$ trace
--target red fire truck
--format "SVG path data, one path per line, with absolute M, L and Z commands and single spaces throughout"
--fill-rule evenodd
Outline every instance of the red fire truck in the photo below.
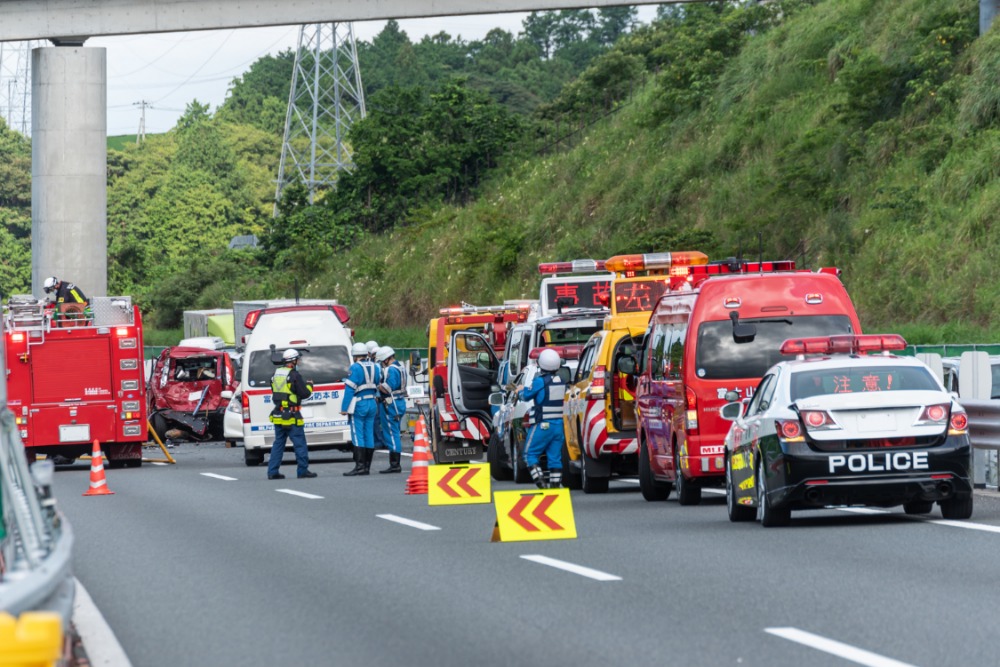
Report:
M 139 467 L 142 461 L 142 446 L 147 440 L 147 423 L 141 315 L 129 297 L 94 297 L 91 302 L 91 313 L 71 320 L 30 296 L 11 297 L 3 312 L 9 407 L 15 415 L 19 431 L 30 458 L 41 453 L 72 459 L 92 451 L 92 442 L 98 439 L 110 466 Z
M 466 305 L 441 309 L 441 317 L 431 320 L 429 327 L 428 367 L 430 371 L 431 418 L 429 423 L 432 452 L 438 464 L 482 459 L 485 443 L 490 439 L 492 416 L 488 400 L 498 381 L 499 357 L 503 352 L 508 331 L 516 324 L 527 320 L 532 303 L 521 303 L 516 305 L 479 307 Z

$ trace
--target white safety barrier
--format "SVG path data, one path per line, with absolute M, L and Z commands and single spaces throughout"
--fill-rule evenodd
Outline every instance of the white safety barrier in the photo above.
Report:
M 974 459 L 974 484 L 979 487 L 988 486 L 997 487 L 997 458 L 1000 454 L 1000 400 L 958 399 L 968 414 L 970 440 L 975 450 Z
M 16 616 L 27 611 L 54 611 L 62 617 L 64 630 L 69 628 L 74 596 L 74 580 L 70 568 L 73 535 L 70 525 L 57 512 L 47 486 L 41 488 L 32 477 L 28 467 L 25 452 L 16 427 L 14 415 L 5 406 L 0 408 L 0 492 L 2 500 L 1 520 L 7 534 L 0 541 L 0 610 Z

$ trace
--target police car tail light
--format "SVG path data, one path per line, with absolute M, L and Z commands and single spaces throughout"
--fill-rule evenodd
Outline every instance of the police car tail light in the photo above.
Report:
M 593 378 L 589 391 L 590 396 L 593 398 L 602 397 L 605 391 L 606 373 L 606 367 L 602 365 L 594 367 Z
M 826 430 L 839 429 L 840 427 L 833 419 L 827 411 L 817 410 L 811 410 L 809 411 L 802 411 L 800 415 L 802 420 L 809 430 Z
M 804 441 L 802 426 L 797 420 L 776 420 L 776 431 L 779 438 L 787 442 L 800 442 Z
M 697 404 L 697 397 L 693 389 L 688 387 L 685 392 L 687 407 L 686 413 L 687 429 L 689 433 L 697 434 L 699 426 Z
M 927 406 L 921 414 L 916 423 L 918 425 L 924 425 L 945 424 L 948 418 L 950 404 L 938 404 Z
M 961 435 L 967 433 L 968 423 L 968 419 L 965 412 L 956 412 L 951 413 L 949 435 Z
M 552 275 L 568 273 L 591 273 L 602 272 L 606 270 L 606 260 L 578 259 L 567 262 L 556 262 L 542 263 L 538 265 L 539 273 L 543 275 Z

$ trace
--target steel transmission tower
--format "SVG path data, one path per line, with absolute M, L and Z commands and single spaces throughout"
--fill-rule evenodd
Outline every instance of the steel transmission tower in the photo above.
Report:
M 308 188 L 310 204 L 314 201 L 317 192 L 334 188 L 340 171 L 353 167 L 351 152 L 345 140 L 350 125 L 366 116 L 364 96 L 352 23 L 305 24 L 300 30 L 286 117 L 275 200 L 275 214 L 283 192 L 288 185 L 301 181 Z
M 8 127 L 19 132 L 26 137 L 31 135 L 31 53 L 33 48 L 39 45 L 39 41 L 23 41 L 19 42 L 0 42 L 0 113 L 7 122 Z

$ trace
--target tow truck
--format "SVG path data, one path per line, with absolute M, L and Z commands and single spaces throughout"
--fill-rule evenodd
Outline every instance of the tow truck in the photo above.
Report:
M 428 330 L 428 357 L 430 404 L 430 433 L 431 447 L 436 463 L 463 462 L 482 459 L 485 447 L 491 435 L 491 411 L 488 397 L 498 385 L 499 358 L 505 346 L 508 332 L 515 324 L 527 321 L 534 304 L 525 302 L 506 305 L 477 307 L 468 304 L 440 309 L 440 317 L 431 319 Z
M 3 311 L 4 341 L 7 364 L 8 404 L 15 415 L 16 424 L 30 461 L 39 453 L 71 460 L 91 451 L 93 441 L 99 441 L 110 467 L 139 467 L 142 461 L 142 445 L 147 441 L 147 423 L 141 314 L 129 297 L 94 297 L 90 303 L 90 313 L 71 318 L 32 296 L 12 296 Z

